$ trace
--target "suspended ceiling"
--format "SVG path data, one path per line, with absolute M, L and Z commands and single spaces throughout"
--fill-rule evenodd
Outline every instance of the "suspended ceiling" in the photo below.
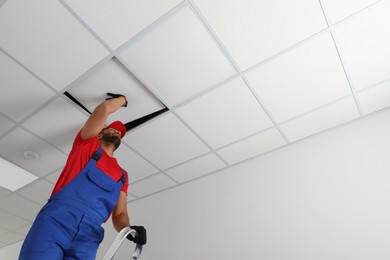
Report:
M 0 157 L 35 175 L 34 181 L 14 191 L 0 187 L 0 247 L 5 246 L 23 239 L 40 207 L 45 203 L 64 164 L 76 133 L 83 125 L 89 114 L 65 96 L 68 91 L 90 111 L 104 99 L 106 91 L 125 94 L 129 101 L 129 106 L 110 116 L 107 123 L 118 119 L 128 122 L 167 107 L 169 111 L 128 132 L 116 156 L 123 167 L 128 171 L 131 182 L 128 198 L 129 203 L 191 181 L 337 126 L 344 124 L 390 106 L 390 39 L 387 27 L 390 22 L 390 1 L 357 0 L 303 0 L 299 1 L 279 0 L 254 1 L 246 0 L 177 0 L 151 1 L 42 0 L 36 1 L 9 0 L 0 2 Z M 39 159 L 31 159 L 23 155 L 25 151 L 37 152 Z

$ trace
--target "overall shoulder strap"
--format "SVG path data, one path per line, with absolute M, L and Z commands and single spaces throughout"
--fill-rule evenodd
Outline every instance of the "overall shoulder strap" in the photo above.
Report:
M 91 159 L 95 159 L 93 160 L 97 161 L 101 158 L 102 154 L 102 148 L 99 146 L 97 150 L 93 155 L 91 158 Z

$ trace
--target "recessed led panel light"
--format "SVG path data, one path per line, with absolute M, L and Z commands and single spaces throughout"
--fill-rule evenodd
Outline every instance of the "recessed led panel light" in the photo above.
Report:
M 20 188 L 37 179 L 38 177 L 19 167 L 7 161 L 0 157 L 0 186 L 1 186 L 8 189 L 12 191 L 15 191 Z

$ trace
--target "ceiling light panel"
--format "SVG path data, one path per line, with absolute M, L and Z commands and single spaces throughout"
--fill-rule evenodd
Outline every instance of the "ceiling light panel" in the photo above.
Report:
M 358 12 L 376 2 L 378 2 L 378 0 L 342 0 L 344 1 L 336 0 L 326 0 L 321 3 L 325 3 L 327 8 L 329 8 L 329 12 L 331 16 L 333 22 L 337 22 L 345 18 Z
M 365 114 L 368 114 L 379 110 L 390 106 L 390 80 L 388 80 L 388 81 L 368 89 L 362 91 L 358 93 L 358 97 L 361 107 L 362 107 Z
M 315 0 L 300 1 L 278 0 L 259 1 L 245 0 L 215 0 L 211 1 L 205 0 L 194 0 L 224 45 L 231 54 L 242 70 L 258 63 L 263 60 L 304 39 L 318 32 L 327 27 L 319 1 Z
M 100 66 L 90 74 L 67 91 L 92 112 L 94 108 L 107 98 L 106 93 L 110 92 L 122 94 L 126 96 L 129 105 L 125 108 L 121 108 L 116 112 L 108 117 L 108 121 L 120 120 L 125 123 L 132 121 L 146 115 L 162 109 L 165 107 L 154 95 L 143 86 L 141 82 L 137 79 L 120 63 L 115 58 Z
M 54 91 L 51 90 L 40 81 L 34 77 L 4 54 L 0 51 L 0 72 L 1 70 L 0 85 L 2 86 L 0 98 L 0 111 L 14 120 L 19 121 L 36 109 L 55 94 Z
M 163 174 L 158 174 L 145 180 L 138 182 L 134 184 L 129 187 L 129 192 L 133 194 L 138 197 L 142 197 L 147 195 L 152 194 L 157 192 L 171 187 L 176 185 L 176 183 L 165 175 Z
M 220 169 L 226 167 L 226 164 L 217 156 L 213 153 L 211 153 L 206 155 L 190 161 L 174 168 L 170 169 L 164 172 L 173 178 L 180 183 L 188 181 L 202 176 Z
M 8 189 L 12 191 L 14 191 L 20 188 L 37 179 L 38 177 L 34 175 L 14 164 L 0 157 L 0 186 L 1 186 Z
M 4 116 L 0 114 L 0 135 L 4 134 L 4 133 L 12 127 L 14 126 L 14 123 Z
M 275 128 L 267 130 L 236 143 L 221 149 L 217 151 L 220 156 L 230 164 L 233 164 L 259 155 L 279 147 L 286 144 L 285 140 Z
M 128 172 L 129 178 L 129 184 L 143 178 L 147 177 L 158 172 L 159 170 L 139 155 L 123 144 L 115 153 L 115 157 L 117 158 L 118 162 L 122 168 Z
M 390 1 L 381 1 L 381 2 L 344 23 L 341 24 L 335 28 L 335 32 L 340 45 L 340 49 L 342 53 L 356 89 L 361 89 L 384 80 L 390 78 L 390 66 L 388 66 L 390 58 L 389 45 L 390 47 L 390 36 L 387 25 L 390 24 Z
M 46 0 L 32 1 L 14 0 L 16 1 L 7 1 L 0 10 L 0 46 L 5 50 L 52 86 L 58 90 L 62 89 L 75 79 L 95 65 L 109 53 L 67 10 L 57 1 Z
M 206 153 L 210 152 L 206 145 L 201 142 L 198 137 L 194 135 L 191 131 L 172 114 L 168 113 L 128 133 L 123 140 L 151 162 L 161 169 L 165 169 L 173 166 Z
M 57 98 L 56 100 L 48 105 L 42 110 L 24 123 L 23 126 L 24 126 L 39 136 L 49 141 L 60 149 L 66 153 L 70 152 L 74 140 L 77 134 L 85 124 L 87 117 L 70 103 L 61 98 Z
M 345 96 L 351 93 L 349 85 L 335 47 L 330 34 L 326 33 L 284 55 L 250 72 L 247 76 L 248 79 L 277 122 L 283 121 L 319 106 Z
M 113 49 L 116 49 L 145 28 L 180 3 L 182 0 L 170 0 L 158 1 L 152 0 L 134 1 L 122 0 L 106 1 L 86 0 L 82 1 L 72 0 L 64 0 L 88 25 L 93 30 Z
M 296 141 L 303 138 L 347 122 L 360 117 L 357 109 L 356 104 L 352 96 L 348 98 L 343 99 L 302 116 L 292 120 L 280 125 L 280 127 L 290 141 Z
M 28 132 L 20 128 L 19 127 L 0 140 L 0 156 L 6 159 L 36 175 L 40 176 L 44 176 L 52 172 L 66 162 L 66 156 L 62 152 Z M 23 152 L 27 150 L 32 150 L 40 154 L 40 158 L 37 160 L 28 160 L 23 156 Z
M 46 204 L 49 198 L 54 187 L 54 185 L 45 180 L 40 180 L 20 190 L 18 193 L 19 194 L 37 203 L 42 205 Z
M 234 69 L 210 35 L 195 15 L 190 7 L 186 6 L 161 22 L 146 32 L 140 37 L 133 41 L 122 50 L 120 55 L 135 74 L 140 77 L 151 90 L 168 106 L 173 107 L 217 84 L 231 77 L 237 73 Z
M 238 78 L 225 85 L 181 107 L 177 111 L 178 115 L 187 123 L 208 143 L 214 148 L 220 147 L 267 128 L 273 125 L 270 119 L 252 93 L 241 78 Z

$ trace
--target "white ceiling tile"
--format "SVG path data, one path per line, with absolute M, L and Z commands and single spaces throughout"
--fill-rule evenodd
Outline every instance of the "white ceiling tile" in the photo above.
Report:
M 257 156 L 266 152 L 274 149 L 286 144 L 285 140 L 275 128 L 272 128 L 241 141 L 221 149 L 217 151 L 220 156 L 230 164 L 233 164 Z
M 368 89 L 362 91 L 358 93 L 358 97 L 361 107 L 362 107 L 365 114 L 368 114 L 379 110 L 390 106 L 390 81 L 386 81 L 386 82 Z
M 11 244 L 21 240 L 25 237 L 20 234 L 13 232 L 5 232 L 7 233 L 0 234 L 0 242 L 7 244 Z
M 32 225 L 33 224 L 29 224 L 25 226 L 14 230 L 14 232 L 18 233 L 22 235 L 26 236 L 30 229 Z
M 350 97 L 326 106 L 307 114 L 292 120 L 280 125 L 280 127 L 290 141 L 295 141 L 314 134 L 338 125 L 348 122 L 359 117 L 359 113 L 357 109 L 356 104 L 353 98 Z
M 14 126 L 14 123 L 7 118 L 0 114 L 0 135 L 4 134 L 4 133 L 12 127 Z
M 140 77 L 145 83 L 150 88 L 160 97 L 165 104 L 172 107 L 181 103 L 185 100 L 227 79 L 236 74 L 234 69 L 213 40 L 210 35 L 194 14 L 190 7 L 187 6 L 172 15 L 147 32 L 127 46 L 120 54 L 134 73 Z
M 31 221 L 33 221 L 41 208 L 41 206 L 18 195 L 12 195 L 6 198 L 0 199 L 0 202 L 1 208 L 7 211 L 22 217 Z
M 331 16 L 333 22 L 336 22 L 349 16 L 363 9 L 376 2 L 378 2 L 378 0 L 342 0 L 344 1 L 336 0 L 326 0 L 324 1 L 329 9 L 329 12 Z
M 241 78 L 237 78 L 226 85 L 215 90 L 181 107 L 177 111 L 178 115 L 192 128 L 209 144 L 214 148 L 220 147 L 272 126 L 272 122 L 252 93 Z
M 124 137 L 124 141 L 154 164 L 161 169 L 167 168 L 206 153 L 210 151 L 205 144 L 204 144 L 182 123 L 174 116 L 170 112 L 130 132 Z
M 126 170 L 129 176 L 129 184 L 143 178 L 147 177 L 158 172 L 159 170 L 129 148 L 123 145 L 115 152 L 115 157 L 117 158 L 119 163 L 124 170 Z
M 18 217 L 12 214 L 2 211 L 0 211 L 0 226 L 4 227 L 10 230 L 17 229 L 22 227 L 30 223 L 30 222 L 24 219 Z M 1 203 L 1 208 L 3 208 L 2 204 Z
M 241 68 L 245 69 L 255 64 L 310 36 L 327 27 L 319 1 L 315 0 L 298 1 L 282 0 L 252 1 L 254 0 L 215 0 L 211 1 L 207 0 L 194 0 L 227 49 Z
M 11 191 L 5 188 L 1 187 L 0 188 L 0 198 L 4 197 L 10 194 L 11 192 Z
M 59 167 L 59 165 L 63 165 L 66 160 L 66 156 L 56 148 L 50 145 L 26 131 L 20 128 L 18 128 L 0 140 L 0 155 L 10 161 L 36 175 L 41 176 L 45 176 Z M 22 153 L 27 150 L 36 151 L 41 157 L 37 160 L 27 160 Z
M 165 175 L 163 174 L 159 174 L 141 181 L 134 184 L 129 187 L 129 192 L 133 194 L 138 197 L 142 197 L 171 187 L 175 185 L 176 185 L 176 183 Z
M 16 121 L 19 121 L 36 109 L 55 94 L 53 90 L 50 89 L 14 62 L 1 52 L 0 53 L 0 72 L 1 70 L 0 84 L 2 87 L 0 98 L 0 111 L 9 117 Z
M 62 171 L 62 168 L 52 173 L 45 177 L 45 179 L 49 181 L 50 183 L 55 184 L 56 184 L 57 181 Z M 65 164 L 65 161 L 64 162 Z
M 326 33 L 288 53 L 248 73 L 247 77 L 250 82 L 277 122 L 283 121 L 319 106 L 345 96 L 351 93 L 349 85 L 330 34 Z
M 341 24 L 335 28 L 335 34 L 340 44 L 340 50 L 345 60 L 353 82 L 356 89 L 361 89 L 386 79 L 390 78 L 390 66 L 388 66 L 390 58 L 390 53 L 389 49 L 390 43 L 390 35 L 387 24 L 390 24 L 390 1 L 382 1 L 366 11 Z
M 56 100 L 48 105 L 42 110 L 24 123 L 22 125 L 36 134 L 55 145 L 64 152 L 69 153 L 71 149 L 74 140 L 77 134 L 85 124 L 87 117 L 76 108 L 62 98 L 57 98 Z
M 128 193 L 127 196 L 127 202 L 130 202 L 136 200 L 136 197 Z M 130 185 L 132 185 L 131 183 Z
M 190 161 L 179 166 L 166 171 L 164 172 L 173 178 L 180 183 L 188 181 L 202 176 L 220 169 L 226 167 L 226 164 L 217 156 L 213 153 L 211 153 L 206 155 Z
M 149 0 L 137 1 L 119 0 L 107 1 L 85 0 L 81 1 L 73 0 L 64 0 L 93 30 L 114 50 L 141 31 L 146 27 L 180 3 L 182 0 L 167 0 L 161 1 Z
M 129 105 L 125 108 L 121 108 L 112 115 L 109 116 L 108 121 L 120 120 L 125 123 L 164 108 L 165 106 L 144 87 L 127 69 L 115 59 L 111 59 L 106 63 L 100 66 L 95 70 L 89 76 L 84 78 L 69 90 L 67 91 L 88 109 L 88 110 L 92 112 L 94 108 L 107 98 L 106 93 L 118 93 L 126 96 Z
M 19 191 L 17 193 L 37 203 L 43 205 L 47 203 L 47 201 L 50 197 L 52 191 L 54 187 L 54 185 L 45 180 L 40 180 L 38 181 L 33 183 L 25 187 Z
M 16 1 L 7 1 L 0 9 L 0 46 L 35 73 L 45 80 L 52 86 L 58 90 L 62 89 L 75 79 L 88 70 L 102 59 L 110 53 L 57 1 L 46 0 L 32 1 L 14 0 Z

